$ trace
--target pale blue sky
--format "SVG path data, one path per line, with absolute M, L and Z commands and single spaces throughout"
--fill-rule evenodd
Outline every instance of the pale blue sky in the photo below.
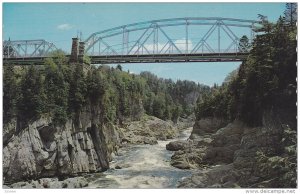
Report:
M 11 40 L 44 39 L 54 43 L 58 47 L 70 53 L 71 42 L 71 38 L 77 36 L 78 31 L 82 32 L 83 38 L 87 38 L 92 33 L 121 25 L 150 20 L 183 17 L 222 17 L 257 20 L 257 14 L 262 14 L 268 16 L 269 21 L 276 21 L 280 15 L 282 15 L 285 8 L 285 3 L 3 3 L 3 37 L 6 41 L 10 36 Z M 210 85 L 214 83 L 221 84 L 228 73 L 237 68 L 240 63 L 230 63 L 182 63 L 160 64 L 132 64 L 122 65 L 124 70 L 129 70 L 136 73 L 143 71 L 150 71 L 161 77 L 175 79 L 186 79 Z

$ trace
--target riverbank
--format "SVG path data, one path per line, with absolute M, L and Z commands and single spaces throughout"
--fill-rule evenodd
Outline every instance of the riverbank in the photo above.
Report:
M 111 168 L 104 172 L 93 172 L 79 173 L 78 175 L 59 177 L 55 176 L 47 177 L 41 177 L 34 179 L 28 179 L 5 185 L 4 188 L 80 188 L 84 187 L 93 188 L 157 188 L 176 187 L 176 183 L 180 180 L 176 177 L 184 177 L 190 175 L 188 172 L 172 167 L 169 163 L 172 152 L 166 150 L 164 146 L 172 140 L 183 139 L 187 139 L 191 132 L 191 127 L 188 131 L 183 128 L 190 125 L 187 120 L 181 119 L 177 125 L 169 121 L 164 121 L 154 117 L 145 115 L 140 121 L 131 122 L 126 124 L 122 127 L 112 127 L 116 133 L 110 134 L 109 131 L 105 131 L 105 135 L 109 137 L 114 137 L 116 145 L 111 147 L 112 143 L 108 142 L 108 149 L 111 153 L 109 165 Z
M 179 181 L 186 177 L 191 176 L 192 172 L 191 170 L 184 170 L 175 168 L 169 164 L 173 153 L 173 152 L 166 150 L 165 147 L 170 141 L 187 139 L 191 132 L 191 128 L 180 132 L 179 136 L 175 139 L 162 141 L 158 139 L 158 143 L 154 145 L 129 145 L 128 147 L 124 147 L 119 150 L 119 155 L 115 157 L 111 163 L 111 169 L 102 173 L 95 173 L 85 176 L 89 181 L 88 188 L 176 188 Z

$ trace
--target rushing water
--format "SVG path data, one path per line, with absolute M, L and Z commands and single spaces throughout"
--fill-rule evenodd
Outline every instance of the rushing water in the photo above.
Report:
M 110 169 L 103 173 L 98 173 L 90 174 L 86 176 L 89 182 L 89 188 L 175 188 L 178 181 L 191 175 L 192 171 L 188 170 L 183 170 L 175 168 L 170 165 L 170 160 L 173 152 L 166 150 L 166 145 L 171 141 L 158 141 L 158 144 L 152 145 L 138 145 L 126 147 L 119 150 L 119 155 L 114 158 L 110 165 L 113 167 L 121 166 L 121 169 Z M 191 128 L 182 132 L 178 138 L 172 140 L 172 141 L 180 139 L 187 139 L 190 134 Z

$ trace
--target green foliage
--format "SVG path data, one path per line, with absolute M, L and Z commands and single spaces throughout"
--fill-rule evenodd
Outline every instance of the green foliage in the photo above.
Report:
M 286 24 L 287 22 L 293 29 L 296 25 L 297 19 L 297 3 L 286 3 L 286 9 L 284 13 L 285 17 Z
M 297 135 L 295 130 L 293 130 L 287 126 L 283 126 L 284 130 L 283 136 L 281 142 L 284 148 L 282 155 L 276 155 L 270 156 L 266 155 L 263 151 L 258 151 L 256 157 L 258 168 L 259 173 L 266 179 L 272 179 L 277 178 L 276 186 L 280 188 L 295 188 L 297 184 Z
M 296 74 L 297 70 L 295 65 L 297 56 L 296 49 L 296 27 L 288 25 L 284 18 L 280 17 L 276 24 L 269 23 L 265 16 L 259 15 L 263 27 L 257 31 L 261 32 L 255 38 L 249 57 L 241 65 L 236 73 L 226 78 L 224 84 L 219 87 L 212 87 L 210 93 L 199 100 L 195 110 L 197 118 L 216 116 L 231 120 L 238 118 L 251 126 L 257 126 L 262 124 L 262 116 L 266 110 L 274 110 L 282 115 L 283 122 L 288 123 L 292 128 L 296 128 L 296 121 L 295 117 L 296 113 Z M 240 46 L 246 47 L 247 40 L 246 37 L 241 37 Z
M 120 70 L 121 71 L 122 71 L 122 67 L 119 63 L 116 68 Z
M 20 119 L 21 117 L 23 121 L 28 121 L 33 118 L 36 118 L 45 111 L 45 95 L 42 81 L 42 77 L 39 71 L 34 66 L 30 66 L 23 76 L 20 82 L 20 95 L 18 96 L 17 103 L 18 115 Z
M 69 109 L 70 113 L 77 113 L 81 110 L 84 105 L 86 101 L 85 97 L 87 92 L 87 89 L 85 77 L 83 70 L 83 66 L 80 64 L 76 64 L 74 69 L 71 75 L 70 85 L 69 96 L 70 103 L 69 104 Z
M 132 74 L 122 71 L 122 67 L 113 68 L 106 66 L 100 66 L 97 68 L 93 66 L 85 66 L 81 64 L 68 64 L 63 52 L 60 51 L 51 53 L 52 58 L 45 59 L 45 66 L 41 67 L 31 67 L 25 71 L 21 70 L 21 80 L 17 81 L 18 74 L 15 73 L 13 68 L 5 70 L 4 79 L 4 119 L 8 120 L 16 116 L 26 123 L 29 119 L 34 119 L 44 114 L 51 116 L 55 124 L 59 125 L 63 125 L 69 118 L 73 118 L 76 124 L 81 112 L 89 110 L 99 118 L 101 122 L 108 123 L 123 124 L 124 121 L 138 120 L 145 114 L 152 115 L 165 120 L 173 120 L 175 123 L 179 117 L 186 117 L 193 113 L 196 98 L 209 90 L 207 86 L 197 84 L 190 81 L 183 81 L 179 80 L 175 82 L 169 79 L 162 79 L 149 72 L 142 72 L 140 75 Z
M 85 55 L 83 57 L 83 63 L 87 64 L 91 64 L 91 60 L 89 56 Z
M 67 118 L 68 98 L 69 84 L 65 81 L 64 76 L 62 72 L 59 68 L 53 61 L 50 60 L 45 63 L 45 74 L 44 87 L 47 100 L 46 107 L 47 112 L 51 114 L 53 117 L 53 121 L 58 124 L 63 124 L 66 122 Z
M 245 36 L 242 36 L 239 42 L 239 52 L 249 52 L 249 51 L 251 47 L 251 45 L 250 45 L 248 37 L 244 35 Z
M 15 74 L 13 66 L 4 66 L 3 71 L 4 71 L 3 76 L 3 119 L 4 123 L 8 122 L 9 120 L 15 116 L 16 112 L 15 107 L 18 94 L 17 85 L 17 81 L 16 74 Z

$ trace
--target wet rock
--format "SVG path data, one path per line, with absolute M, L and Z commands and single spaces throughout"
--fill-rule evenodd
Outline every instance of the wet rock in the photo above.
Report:
M 170 151 L 176 151 L 185 149 L 187 146 L 188 142 L 183 140 L 177 140 L 179 141 L 174 141 L 169 143 L 166 145 L 166 149 Z
M 196 139 L 200 136 L 202 136 L 206 134 L 212 134 L 216 132 L 219 129 L 227 125 L 228 121 L 225 120 L 220 118 L 204 118 L 197 121 L 195 121 L 195 123 L 193 127 L 193 130 L 191 134 L 190 139 Z
M 87 187 L 88 185 L 88 181 L 83 177 L 75 177 L 73 178 L 69 178 L 63 181 L 62 183 L 62 187 L 65 188 L 80 188 Z
M 136 121 L 128 123 L 127 125 L 122 128 L 120 128 L 121 132 L 123 135 L 121 141 L 123 145 L 128 143 L 133 144 L 148 144 L 152 145 L 157 144 L 157 140 L 165 140 L 173 138 L 177 135 L 178 131 L 176 127 L 173 126 L 171 122 L 167 121 L 164 121 L 158 118 L 151 116 L 144 116 L 140 121 Z
M 59 181 L 58 178 L 42 178 L 37 180 L 33 180 L 26 182 L 17 182 L 11 185 L 9 185 L 9 188 L 20 188 L 24 189 L 37 188 L 48 188 L 52 189 L 67 188 L 80 188 L 87 187 L 88 185 L 86 178 L 82 177 L 76 177 L 72 178 L 68 178 L 62 181 Z
M 122 169 L 122 167 L 118 165 L 117 166 L 116 164 L 115 169 Z
M 190 169 L 191 167 L 187 161 L 185 160 L 173 160 L 171 163 L 171 165 L 177 168 L 182 169 Z
M 155 137 L 144 137 L 144 144 L 148 144 L 153 145 L 158 143 Z
M 232 163 L 228 165 L 223 165 L 217 166 L 207 170 L 205 170 L 199 173 L 194 174 L 189 178 L 187 178 L 180 182 L 178 187 L 183 188 L 227 188 L 232 186 L 233 187 L 239 187 L 236 183 L 239 177 L 239 175 L 234 171 Z

